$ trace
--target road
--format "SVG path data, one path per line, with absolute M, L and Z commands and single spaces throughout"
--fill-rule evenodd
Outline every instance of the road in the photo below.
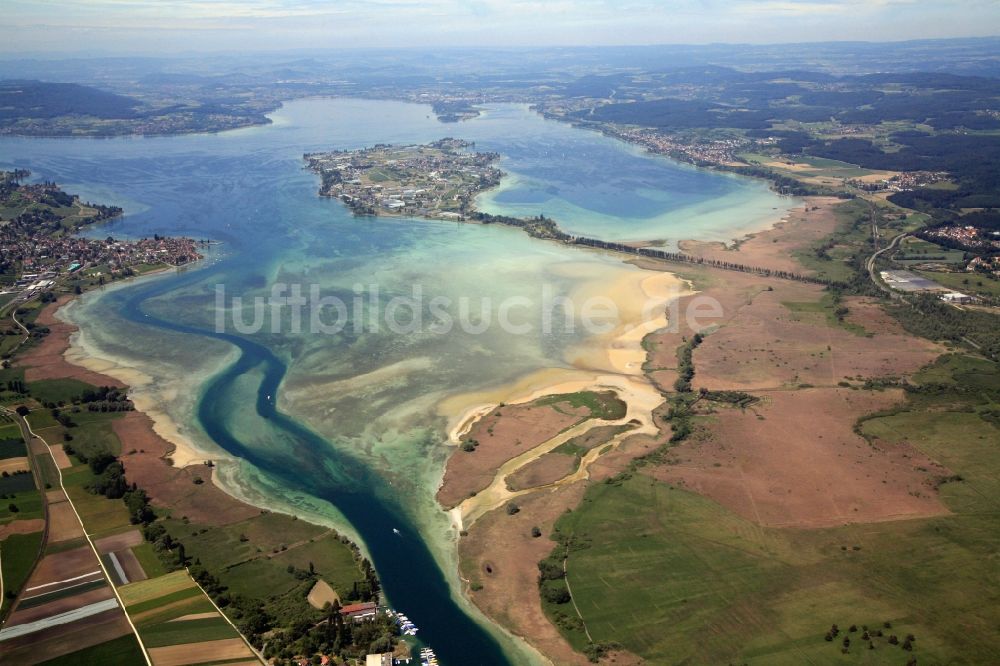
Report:
M 869 212 L 871 224 L 873 243 L 876 251 L 866 260 L 866 267 L 869 274 L 870 278 L 877 288 L 895 297 L 895 293 L 881 282 L 876 274 L 876 265 L 878 257 L 887 252 L 895 249 L 902 240 L 909 235 L 909 232 L 904 232 L 892 238 L 888 245 L 883 248 L 879 249 L 880 236 L 879 233 L 877 209 L 874 204 L 869 203 Z
M 36 457 L 32 448 L 32 443 L 36 440 L 44 444 L 47 452 L 58 475 L 59 486 L 66 498 L 80 526 L 81 530 L 97 561 L 106 583 L 114 594 L 113 604 L 119 607 L 138 642 L 147 664 L 152 666 L 147 651 L 137 629 L 125 610 L 125 606 L 110 574 L 107 570 L 103 561 L 77 509 L 65 487 L 62 472 L 51 453 L 51 447 L 45 439 L 35 433 L 25 417 L 4 407 L 5 412 L 13 416 L 17 422 L 33 459 Z M 50 624 L 33 624 L 32 632 L 53 624 L 62 624 L 80 619 L 86 615 L 73 616 L 67 613 L 67 619 L 60 617 L 57 621 L 51 622 L 56 618 L 48 618 Z M 39 483 L 39 488 L 44 501 L 46 494 L 44 483 Z M 12 614 L 17 608 L 18 598 L 12 605 Z M 46 534 L 48 529 L 48 515 L 46 515 Z M 43 480 L 38 476 L 38 482 Z

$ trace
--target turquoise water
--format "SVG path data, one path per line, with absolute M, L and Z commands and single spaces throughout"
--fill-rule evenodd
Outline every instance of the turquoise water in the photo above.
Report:
M 756 231 L 777 219 L 786 206 L 761 182 L 706 171 L 647 155 L 640 148 L 595 133 L 544 120 L 520 106 L 488 107 L 482 126 L 470 122 L 467 135 L 477 141 L 477 147 L 503 153 L 502 168 L 511 175 L 500 189 L 480 195 L 479 206 L 488 212 L 518 216 L 546 215 L 555 219 L 569 233 L 610 240 L 666 240 L 669 245 L 694 236 L 701 240 L 728 242 L 746 233 Z
M 444 445 L 446 419 L 438 407 L 445 397 L 507 384 L 540 368 L 567 368 L 566 350 L 584 339 L 584 332 L 562 324 L 517 335 L 492 325 L 479 334 L 429 324 L 409 333 L 355 326 L 365 318 L 348 312 L 349 326 L 331 333 L 295 327 L 289 311 L 265 312 L 263 330 L 240 334 L 231 317 L 252 320 L 250 308 L 237 309 L 231 297 L 267 297 L 275 284 L 298 284 L 351 304 L 358 292 L 383 307 L 394 297 L 412 297 L 415 285 L 428 297 L 471 300 L 469 323 L 481 323 L 505 299 L 522 298 L 521 322 L 538 324 L 544 307 L 541 290 L 568 296 L 583 279 L 606 284 L 629 268 L 613 256 L 537 241 L 514 229 L 411 220 L 355 219 L 337 202 L 316 197 L 317 178 L 303 169 L 302 152 L 393 142 L 423 142 L 451 135 L 476 140 L 478 148 L 502 152 L 504 169 L 515 175 L 485 204 L 495 210 L 545 212 L 571 232 L 611 238 L 716 238 L 742 228 L 747 210 L 780 207 L 783 202 L 760 185 L 691 169 L 645 156 L 606 137 L 543 120 L 519 106 L 494 106 L 481 118 L 457 125 L 441 125 L 424 106 L 382 101 L 308 100 L 287 104 L 271 126 L 203 136 L 100 140 L 0 140 L 0 165 L 26 167 L 89 198 L 124 206 L 128 215 L 91 233 L 101 236 L 183 234 L 220 241 L 200 267 L 87 296 L 68 313 L 83 330 L 80 343 L 93 354 L 142 371 L 149 381 L 138 388 L 193 441 L 232 460 L 219 466 L 224 485 L 251 500 L 341 527 L 361 540 L 379 572 L 389 599 L 421 628 L 420 637 L 437 650 L 443 664 L 530 663 L 532 652 L 490 625 L 457 592 L 451 524 L 432 499 L 449 449 Z M 733 203 L 712 215 L 691 217 L 691 211 L 719 208 L 720 201 Z M 224 327 L 217 327 L 219 289 L 224 290 Z

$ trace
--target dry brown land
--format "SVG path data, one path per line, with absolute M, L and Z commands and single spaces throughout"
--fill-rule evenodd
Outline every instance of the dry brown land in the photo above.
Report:
M 127 549 L 115 552 L 115 556 L 118 560 L 120 565 L 125 573 L 128 582 L 135 582 L 145 580 L 149 578 L 131 549 Z
M 243 657 L 253 658 L 253 654 L 242 640 L 238 638 L 234 638 L 171 646 L 152 648 L 148 650 L 150 658 L 155 666 L 183 666 L 189 664 L 197 664 L 231 660 Z
M 99 564 L 89 546 L 83 546 L 66 551 L 47 555 L 41 560 L 29 579 L 27 587 L 31 587 L 78 576 L 100 569 Z
M 50 495 L 57 493 L 57 500 L 49 499 L 49 523 L 48 542 L 53 543 L 84 537 L 83 529 L 72 507 L 66 498 L 62 491 L 50 491 Z
M 506 478 L 507 485 L 511 490 L 516 491 L 548 485 L 556 482 L 574 471 L 578 464 L 575 456 L 554 452 L 550 452 L 527 464 Z
M 122 443 L 123 454 L 121 458 L 126 470 L 127 478 L 148 492 L 154 505 L 169 510 L 176 516 L 187 516 L 191 521 L 211 526 L 222 525 L 243 520 L 260 514 L 260 510 L 236 500 L 211 483 L 194 484 L 195 476 L 208 481 L 211 476 L 211 468 L 197 465 L 181 468 L 170 466 L 166 460 L 174 446 L 154 432 L 150 418 L 139 412 L 130 412 L 113 421 L 113 430 Z
M 584 482 L 560 487 L 555 491 L 542 490 L 519 498 L 520 512 L 511 516 L 500 510 L 488 513 L 473 524 L 458 545 L 463 578 L 482 584 L 482 589 L 468 593 L 474 602 L 490 617 L 517 635 L 522 636 L 556 664 L 568 666 L 588 663 L 585 657 L 576 653 L 544 615 L 537 590 L 538 562 L 546 557 L 552 548 L 552 542 L 547 538 L 555 521 L 564 511 L 577 505 L 582 498 L 586 486 Z M 541 529 L 543 536 L 538 538 L 531 537 L 531 528 L 536 526 Z
M 94 544 L 100 554 L 121 551 L 142 544 L 144 539 L 140 531 L 136 529 L 125 533 L 108 536 L 94 541 Z
M 742 516 L 766 526 L 804 528 L 932 516 L 947 513 L 935 490 L 936 477 L 949 471 L 907 446 L 865 441 L 852 432 L 856 418 L 901 401 L 900 390 L 877 392 L 839 386 L 839 382 L 907 376 L 936 358 L 944 348 L 905 333 L 875 300 L 857 297 L 843 299 L 850 312 L 840 326 L 819 307 L 825 292 L 819 286 L 702 266 L 659 263 L 641 259 L 634 262 L 645 268 L 672 270 L 693 281 L 698 292 L 681 298 L 675 311 L 676 329 L 657 332 L 647 338 L 647 375 L 665 391 L 671 391 L 677 375 L 677 350 L 695 331 L 707 334 L 694 354 L 696 388 L 743 390 L 758 396 L 760 402 L 745 411 L 718 405 L 697 422 L 696 434 L 671 451 L 670 464 L 644 468 L 644 472 L 705 495 Z M 526 640 L 557 664 L 583 663 L 544 616 L 537 590 L 537 563 L 553 550 L 547 537 L 555 518 L 578 504 L 586 486 L 621 473 L 635 457 L 659 448 L 670 435 L 663 408 L 653 412 L 660 436 L 633 435 L 589 465 L 589 480 L 539 490 L 518 497 L 520 512 L 512 516 L 496 509 L 470 524 L 459 545 L 461 572 L 471 582 L 484 586 L 468 595 L 487 615 Z M 842 200 L 813 198 L 775 229 L 754 235 L 732 250 L 719 245 L 684 243 L 684 250 L 708 258 L 805 274 L 793 255 L 831 233 L 837 224 L 832 208 Z M 519 488 L 545 483 L 562 471 L 556 454 L 548 454 L 508 478 Z M 720 304 L 721 315 L 686 321 L 687 305 L 709 298 Z M 545 533 L 539 540 L 529 537 L 533 525 Z M 506 415 L 492 426 L 498 432 Z
M 834 197 L 809 197 L 804 200 L 804 205 L 790 211 L 787 217 L 770 229 L 754 234 L 739 244 L 738 248 L 729 248 L 725 244 L 716 242 L 682 241 L 679 245 L 682 251 L 691 255 L 713 260 L 739 263 L 782 271 L 804 274 L 810 273 L 794 259 L 793 253 L 809 247 L 830 234 L 835 230 L 837 223 L 833 208 L 845 201 Z
M 0 473 L 6 472 L 10 474 L 21 471 L 25 471 L 29 469 L 28 461 L 27 457 L 18 457 L 16 458 L 9 458 L 0 460 Z
M 59 469 L 66 469 L 72 467 L 73 464 L 70 460 L 64 449 L 63 444 L 54 444 L 49 446 L 51 455 L 55 463 Z
M 332 604 L 340 601 L 339 596 L 333 588 L 324 580 L 319 579 L 311 589 L 308 595 L 308 601 L 314 608 L 323 609 L 327 603 Z
M 70 344 L 70 336 L 76 331 L 76 327 L 58 319 L 55 314 L 59 307 L 72 299 L 68 296 L 62 296 L 54 303 L 49 304 L 41 311 L 36 319 L 37 325 L 49 327 L 50 331 L 37 345 L 26 350 L 17 356 L 17 365 L 25 368 L 25 381 L 35 381 L 45 379 L 54 379 L 71 378 L 90 383 L 96 386 L 106 386 L 125 387 L 122 383 L 115 379 L 86 369 L 70 363 L 63 357 Z
M 819 386 L 836 386 L 838 382 L 856 378 L 879 378 L 911 374 L 938 356 L 943 349 L 934 343 L 900 333 L 860 335 L 838 326 L 831 326 L 824 313 L 794 311 L 794 303 L 816 303 L 824 296 L 819 286 L 774 280 L 773 290 L 759 292 L 728 311 L 729 316 L 722 329 L 708 335 L 694 353 L 696 372 L 694 387 L 718 390 L 751 390 L 808 384 Z
M 671 451 L 671 464 L 652 469 L 649 474 L 711 498 L 736 513 L 763 526 L 809 528 L 940 515 L 948 512 L 935 491 L 935 478 L 950 473 L 911 447 L 878 443 L 871 445 L 851 430 L 856 418 L 903 401 L 902 390 L 876 392 L 845 389 L 808 389 L 796 391 L 777 391 L 764 394 L 764 402 L 747 410 L 723 409 L 713 416 L 703 435 L 692 437 Z
M 218 617 L 218 613 L 214 611 L 209 612 L 193 613 L 185 615 L 169 620 L 169 622 L 180 622 L 194 620 L 213 618 Z
M 41 531 L 45 528 L 45 523 L 43 519 L 18 519 L 0 526 L 0 542 L 8 536 L 12 534 L 28 534 Z
M 471 439 L 480 442 L 475 451 L 469 452 L 458 450 L 449 458 L 441 487 L 437 495 L 439 503 L 448 509 L 456 506 L 472 494 L 488 487 L 493 480 L 497 469 L 504 463 L 540 445 L 586 417 L 590 412 L 585 408 L 571 408 L 568 404 L 550 405 L 527 404 L 507 405 L 496 408 L 476 422 L 462 440 L 467 441 Z

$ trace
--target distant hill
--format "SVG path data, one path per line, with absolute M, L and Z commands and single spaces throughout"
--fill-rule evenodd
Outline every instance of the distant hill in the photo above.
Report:
M 28 80 L 0 80 L 0 121 L 22 118 L 44 119 L 70 115 L 89 116 L 108 119 L 130 119 L 140 114 L 137 108 L 142 103 L 132 98 L 107 92 L 91 87 L 70 83 L 56 83 Z

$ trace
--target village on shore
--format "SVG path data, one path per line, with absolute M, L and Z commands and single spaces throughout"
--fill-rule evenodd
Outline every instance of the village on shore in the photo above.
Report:
M 118 217 L 123 213 L 122 208 L 84 202 L 50 182 L 31 184 L 21 183 L 31 174 L 23 170 L 0 173 L 0 299 L 24 301 L 63 284 L 81 288 L 168 267 L 180 266 L 202 259 L 201 249 L 207 243 L 184 237 L 155 237 L 135 240 L 116 239 L 110 236 L 102 239 L 79 236 L 77 232 L 91 225 Z

